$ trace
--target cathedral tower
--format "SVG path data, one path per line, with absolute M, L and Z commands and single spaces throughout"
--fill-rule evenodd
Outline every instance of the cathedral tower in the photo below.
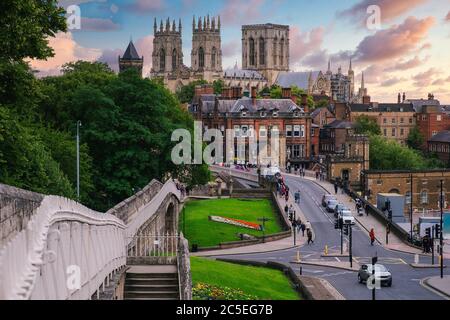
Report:
M 183 63 L 182 40 L 181 34 L 182 32 L 181 20 L 179 20 L 177 31 L 175 20 L 172 21 L 172 26 L 168 17 L 164 26 L 162 19 L 158 30 L 156 18 L 155 17 L 153 29 L 154 28 L 153 50 L 152 57 L 152 76 L 163 76 L 167 74 L 173 74 L 178 73 Z
M 354 72 L 352 68 L 352 60 L 350 59 L 348 74 L 348 76 L 350 83 L 350 100 L 352 100 L 354 95 Z
M 283 25 L 268 24 L 246 25 L 242 26 L 242 69 L 256 70 L 266 77 L 271 85 L 275 82 L 280 71 L 289 71 L 289 26 Z
M 140 57 L 131 39 L 130 42 L 125 52 L 121 58 L 120 55 L 118 60 L 119 64 L 119 72 L 123 72 L 125 70 L 130 68 L 134 68 L 138 70 L 142 77 L 143 63 L 144 60 L 143 57 Z
M 209 14 L 207 17 L 199 17 L 197 23 L 195 16 L 193 18 L 192 32 L 193 32 L 192 40 L 191 65 L 192 70 L 197 76 L 201 76 L 204 80 L 211 81 L 215 80 L 221 77 L 222 69 L 222 61 L 221 38 L 220 31 L 221 33 L 221 26 L 220 15 L 217 19 L 214 17 L 210 18 Z

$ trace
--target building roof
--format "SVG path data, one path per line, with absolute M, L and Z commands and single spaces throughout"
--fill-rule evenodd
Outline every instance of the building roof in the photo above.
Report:
M 343 120 L 334 120 L 334 121 L 324 127 L 338 129 L 349 129 L 354 128 L 354 124 L 351 122 Z
M 422 107 L 425 106 L 440 106 L 440 104 L 439 100 L 435 99 L 406 99 L 405 102 L 410 103 L 412 104 L 415 111 L 416 112 L 422 112 Z
M 266 80 L 263 75 L 258 72 L 259 71 L 234 68 L 230 68 L 230 69 L 225 70 L 223 75 L 224 77 L 241 78 L 255 79 Z
M 350 110 L 354 112 L 415 112 L 412 103 L 383 103 L 375 104 L 377 103 L 363 104 L 359 104 L 353 103 L 349 104 Z
M 440 132 L 439 132 L 435 135 L 431 137 L 429 141 L 434 142 L 443 142 L 450 143 L 450 131 L 442 131 Z
M 123 55 L 122 59 L 131 60 L 140 60 L 141 58 L 137 52 L 137 51 L 132 41 L 131 40 L 124 54 Z
M 308 89 L 308 80 L 311 72 L 280 72 L 275 82 L 277 84 L 282 87 L 290 87 L 294 85 L 300 88 L 304 89 Z M 312 71 L 312 77 L 313 81 L 318 77 L 319 71 Z

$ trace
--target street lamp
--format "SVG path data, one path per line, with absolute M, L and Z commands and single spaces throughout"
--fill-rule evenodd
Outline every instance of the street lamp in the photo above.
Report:
M 443 189 L 443 179 L 441 179 L 440 182 L 440 249 L 440 275 L 442 279 L 443 277 L 443 208 L 444 204 Z
M 80 138 L 79 133 L 79 129 L 82 125 L 80 120 L 78 120 L 77 123 L 77 131 L 76 142 L 77 164 L 76 162 L 77 170 L 77 199 L 79 202 L 80 198 L 80 161 L 79 148 Z

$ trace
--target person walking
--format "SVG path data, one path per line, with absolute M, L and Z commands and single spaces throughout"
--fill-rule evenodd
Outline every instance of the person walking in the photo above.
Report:
M 297 232 L 298 234 L 301 230 L 301 228 L 302 222 L 300 218 L 297 220 L 296 226 L 297 224 Z
M 312 242 L 313 244 L 314 242 L 312 239 L 312 233 L 311 229 L 308 229 L 307 232 L 307 243 L 308 245 Z
M 286 189 L 285 196 L 285 201 L 287 202 L 289 199 L 289 193 Z
M 369 233 L 369 235 L 372 247 L 374 245 L 375 237 L 374 229 L 372 227 Z
M 289 215 L 289 219 L 292 223 L 293 219 L 293 215 L 294 211 L 292 204 L 291 204 L 288 211 Z
M 287 203 L 284 208 L 284 210 L 287 217 L 288 213 L 289 208 Z
M 335 181 L 334 186 L 335 193 L 336 195 L 338 191 L 338 187 L 336 182 Z
M 302 235 L 304 238 L 305 234 L 306 227 L 305 223 L 302 223 L 301 226 Z

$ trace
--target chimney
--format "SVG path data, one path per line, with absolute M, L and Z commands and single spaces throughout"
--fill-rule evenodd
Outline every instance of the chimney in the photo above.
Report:
M 287 87 L 289 88 L 282 88 L 282 98 L 285 99 L 292 99 L 291 88 Z
M 366 95 L 364 96 L 363 97 L 363 104 L 370 104 L 371 100 L 370 102 L 370 96 Z
M 302 95 L 301 93 L 301 105 L 303 108 L 305 113 L 309 112 L 308 102 L 307 101 L 308 95 L 303 93 Z
M 402 103 L 401 102 L 401 95 L 402 94 L 398 93 L 398 104 Z
M 236 87 L 232 87 L 233 93 L 232 98 L 237 100 L 238 99 L 242 98 L 242 88 L 238 86 L 234 86 Z
M 251 86 L 251 94 L 252 104 L 255 105 L 256 105 L 257 89 L 254 85 L 252 88 Z
M 405 102 L 406 98 L 406 95 L 404 91 L 403 94 L 403 101 L 401 102 Z

